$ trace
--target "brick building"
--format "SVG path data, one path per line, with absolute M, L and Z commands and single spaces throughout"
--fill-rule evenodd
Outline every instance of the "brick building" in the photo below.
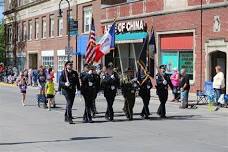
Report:
M 73 60 L 77 63 L 74 67 L 80 70 L 83 63 L 82 56 L 85 51 L 92 15 L 92 13 L 95 21 L 97 40 L 113 22 L 116 17 L 117 32 L 116 39 L 116 50 L 112 52 L 102 60 L 104 64 L 111 61 L 123 71 L 129 66 L 137 70 L 137 65 L 136 61 L 139 56 L 142 47 L 143 39 L 150 33 L 152 26 L 156 34 L 157 52 L 154 54 L 152 49 L 150 49 L 150 56 L 154 61 L 154 69 L 156 72 L 156 67 L 160 64 L 166 64 L 168 68 L 168 72 L 172 72 L 174 68 L 186 68 L 191 78 L 192 90 L 195 91 L 203 86 L 204 80 L 211 80 L 215 73 L 214 67 L 218 64 L 221 65 L 226 76 L 226 81 L 228 78 L 227 72 L 228 64 L 228 15 L 228 1 L 226 0 L 129 0 L 120 0 L 116 1 L 102 0 L 70 0 L 73 19 L 78 20 L 78 25 L 79 31 L 77 37 L 77 42 L 75 36 L 71 36 L 71 45 L 76 51 L 76 43 L 78 55 L 73 55 Z M 67 42 L 66 23 L 66 2 L 62 7 L 64 11 L 64 15 L 62 21 L 57 18 L 58 14 L 58 1 L 54 0 L 40 0 L 19 5 L 14 9 L 6 6 L 5 15 L 5 22 L 7 26 L 8 36 L 9 42 L 13 40 L 11 32 L 13 17 L 17 15 L 16 19 L 18 26 L 27 27 L 18 32 L 15 37 L 21 37 L 22 41 L 17 42 L 17 50 L 13 51 L 13 45 L 8 42 L 8 58 L 13 57 L 12 53 L 16 54 L 19 61 L 25 61 L 23 67 L 30 68 L 34 66 L 36 67 L 42 64 L 49 65 L 53 65 L 56 71 L 61 70 L 63 61 L 66 60 L 65 46 Z M 46 31 L 46 38 L 42 38 L 42 33 Z M 39 24 L 38 28 L 36 25 L 36 20 Z M 43 29 L 44 25 L 46 25 L 46 30 Z M 61 30 L 62 36 L 58 35 Z M 16 9 L 16 14 L 12 11 Z M 61 23 L 61 29 L 59 23 Z

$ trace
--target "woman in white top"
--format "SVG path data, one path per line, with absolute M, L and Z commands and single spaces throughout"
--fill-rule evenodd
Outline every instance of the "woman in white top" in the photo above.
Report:
M 225 82 L 224 75 L 222 71 L 221 66 L 217 66 L 215 67 L 216 73 L 216 74 L 213 79 L 213 87 L 215 91 L 216 95 L 216 102 L 218 102 L 218 100 L 222 93 L 222 89 L 226 88 L 225 87 Z

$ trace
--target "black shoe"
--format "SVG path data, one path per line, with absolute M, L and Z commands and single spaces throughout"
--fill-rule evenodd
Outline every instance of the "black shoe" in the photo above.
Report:
M 88 119 L 83 119 L 83 123 L 88 123 Z
M 150 120 L 149 116 L 145 116 L 144 118 L 148 120 L 149 118 Z
M 70 119 L 68 120 L 69 124 L 73 124 L 75 123 L 71 120 L 73 119 Z
M 114 121 L 114 118 L 113 117 L 109 117 L 111 118 L 108 120 L 113 121 Z
M 160 118 L 164 119 L 168 118 L 165 116 L 160 116 Z
M 89 123 L 93 123 L 93 120 L 91 119 L 88 120 Z

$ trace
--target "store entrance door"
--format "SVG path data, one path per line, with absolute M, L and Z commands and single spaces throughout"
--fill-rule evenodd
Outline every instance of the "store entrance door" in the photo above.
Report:
M 211 73 L 210 78 L 212 81 L 213 79 L 213 78 L 216 74 L 215 68 L 217 65 L 221 66 L 222 70 L 223 74 L 224 72 L 224 76 L 226 79 L 226 72 L 227 74 L 226 68 L 227 70 L 226 65 L 227 67 L 226 63 L 227 63 L 226 53 L 219 51 L 214 51 L 216 52 L 212 52 L 210 55 L 211 71 L 208 72 Z
M 31 53 L 33 54 L 29 54 L 29 68 L 36 69 L 38 68 L 38 54 L 36 53 Z

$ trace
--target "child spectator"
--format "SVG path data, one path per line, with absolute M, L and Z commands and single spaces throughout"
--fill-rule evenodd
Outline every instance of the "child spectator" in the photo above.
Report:
M 25 106 L 26 90 L 27 90 L 26 78 L 24 78 L 20 80 L 19 84 L 19 88 L 22 95 L 22 105 Z
M 45 91 L 48 102 L 48 108 L 49 112 L 51 109 L 51 105 L 55 104 L 53 103 L 54 101 L 55 90 L 53 81 L 49 76 L 47 79 L 47 82 L 45 86 Z

